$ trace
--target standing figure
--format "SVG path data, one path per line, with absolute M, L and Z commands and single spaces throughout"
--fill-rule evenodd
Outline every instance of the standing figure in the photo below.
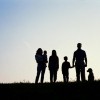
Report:
M 56 50 L 52 50 L 52 54 L 49 58 L 49 61 L 48 65 L 50 73 L 50 80 L 51 84 L 52 82 L 56 82 L 57 78 L 57 72 L 59 68 L 59 59 L 57 55 Z
M 41 82 L 42 84 L 44 80 L 44 76 L 47 65 L 48 61 L 47 56 L 47 52 L 48 51 L 44 50 L 43 57 L 43 66 L 42 73 Z
M 73 61 L 72 62 L 73 68 L 75 65 L 76 70 L 76 74 L 77 82 L 80 82 L 80 76 L 82 81 L 83 81 L 87 80 L 85 78 L 85 68 L 87 65 L 87 56 L 85 51 L 81 49 L 82 45 L 81 43 L 78 43 L 77 46 L 78 49 L 74 52 L 73 57 Z
M 35 59 L 37 63 L 37 73 L 35 81 L 35 83 L 38 83 L 39 77 L 41 73 L 41 83 L 43 83 L 43 78 L 44 72 L 43 68 L 44 64 L 43 59 L 43 54 L 42 56 L 43 50 L 40 48 L 39 47 L 36 53 L 35 58 Z
M 69 68 L 71 68 L 70 63 L 69 61 L 68 63 L 68 57 L 66 55 L 64 58 L 64 62 L 62 64 L 62 68 L 63 80 L 64 82 L 68 82 L 69 80 Z

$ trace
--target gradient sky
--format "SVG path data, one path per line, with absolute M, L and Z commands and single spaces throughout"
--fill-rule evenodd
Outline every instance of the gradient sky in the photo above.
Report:
M 82 43 L 82 49 L 86 50 L 88 61 L 88 65 L 86 69 L 86 70 L 91 67 L 94 71 L 95 79 L 100 79 L 100 60 L 99 62 L 100 56 L 100 0 L 0 0 L 0 83 L 4 82 L 4 83 L 29 81 L 30 82 L 34 82 L 35 80 L 37 69 L 37 64 L 34 57 L 37 49 L 41 47 L 43 50 L 47 50 L 48 54 L 48 59 L 51 54 L 51 52 L 54 48 L 56 51 L 60 61 L 57 81 L 62 81 L 61 65 L 63 61 L 63 56 L 68 56 L 68 60 L 71 64 L 72 66 L 72 61 L 73 53 L 77 48 L 77 43 L 80 42 Z M 75 80 L 76 80 L 75 68 L 71 68 L 73 69 L 69 69 L 69 75 L 70 81 Z M 49 82 L 49 72 L 47 67 L 46 70 L 46 74 L 45 72 L 44 82 Z M 86 71 L 86 79 L 88 74 Z

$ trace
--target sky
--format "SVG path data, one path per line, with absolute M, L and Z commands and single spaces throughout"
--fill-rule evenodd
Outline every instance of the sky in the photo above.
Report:
M 47 51 L 48 59 L 51 54 L 52 50 L 55 49 L 59 58 L 59 69 L 57 75 L 57 81 L 62 81 L 63 79 L 61 69 L 62 62 L 64 61 L 63 58 L 64 56 L 68 56 L 68 60 L 72 66 L 73 51 L 74 52 L 77 48 L 77 43 L 80 42 L 82 43 L 82 49 L 86 51 L 88 63 L 86 70 L 86 72 L 88 68 L 92 68 L 94 73 L 95 78 L 96 80 L 100 79 L 100 60 L 99 62 L 100 54 L 100 0 L 0 0 L 0 83 L 24 82 L 30 82 L 34 83 L 37 71 L 37 64 L 35 60 L 35 54 L 37 49 L 40 48 Z M 77 79 L 76 78 L 75 68 L 71 68 L 70 70 L 69 68 L 69 81 L 73 81 Z M 50 77 L 48 68 L 47 66 L 44 78 L 44 82 L 50 82 Z M 87 71 L 86 74 L 86 80 L 88 76 L 88 75 Z

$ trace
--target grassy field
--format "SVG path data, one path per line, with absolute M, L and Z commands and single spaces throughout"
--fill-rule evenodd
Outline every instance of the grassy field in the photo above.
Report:
M 20 83 L 0 84 L 0 100 L 40 100 L 38 99 L 45 100 L 51 100 L 49 99 L 56 100 L 86 100 L 95 99 L 95 100 L 100 98 L 100 81 L 95 81 L 91 83 L 89 82 L 83 82 L 85 83 L 79 82 L 81 83 L 73 82 L 65 83 L 61 82 L 53 83 L 45 83 L 41 84 L 41 83 L 36 84 L 32 83 Z

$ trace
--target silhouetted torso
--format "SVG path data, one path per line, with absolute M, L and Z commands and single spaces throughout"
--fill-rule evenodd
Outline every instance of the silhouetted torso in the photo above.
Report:
M 58 69 L 59 65 L 58 66 L 59 61 L 58 63 L 58 57 L 56 56 L 50 56 L 49 61 L 49 68 L 50 70 L 54 69 Z
M 43 56 L 41 55 L 36 54 L 35 57 L 36 61 L 38 65 L 36 66 L 40 69 L 41 69 L 43 65 Z
M 74 56 L 76 60 L 75 65 L 77 66 L 75 67 L 80 67 L 84 66 L 84 58 L 86 58 L 86 54 L 84 50 L 80 49 L 78 51 L 77 49 L 74 53 Z
M 67 72 L 70 67 L 70 63 L 68 62 L 63 62 L 62 67 L 62 72 L 65 76 Z

